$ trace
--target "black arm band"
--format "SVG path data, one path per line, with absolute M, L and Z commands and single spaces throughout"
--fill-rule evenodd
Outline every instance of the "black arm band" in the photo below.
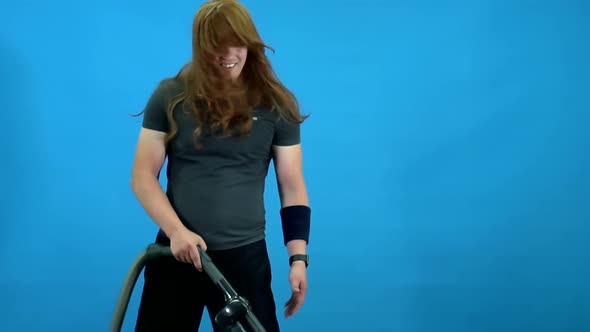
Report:
M 280 210 L 280 214 L 282 222 L 283 236 L 285 245 L 292 240 L 305 240 L 308 244 L 309 242 L 311 210 L 308 206 L 299 205 L 291 206 L 285 207 Z

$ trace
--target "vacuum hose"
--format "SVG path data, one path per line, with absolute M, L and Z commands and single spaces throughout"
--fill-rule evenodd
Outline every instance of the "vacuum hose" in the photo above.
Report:
M 224 295 L 226 305 L 218 313 L 215 318 L 215 323 L 225 331 L 230 332 L 265 332 L 264 328 L 253 313 L 250 305 L 248 301 L 237 293 L 226 279 L 213 263 L 210 257 L 198 247 L 201 258 L 203 269 L 214 283 Z M 173 256 L 170 247 L 157 244 L 151 244 L 137 256 L 128 272 L 121 291 L 118 298 L 109 332 L 120 332 L 132 293 L 141 272 L 144 268 L 147 262 L 153 259 L 165 256 Z M 244 328 L 244 323 L 250 328 Z

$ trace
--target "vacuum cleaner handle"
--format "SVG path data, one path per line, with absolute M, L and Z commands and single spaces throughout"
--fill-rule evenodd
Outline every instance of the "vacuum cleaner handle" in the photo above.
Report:
M 148 261 L 161 257 L 172 256 L 170 247 L 154 243 L 150 245 L 139 254 L 134 261 L 127 275 L 121 291 L 119 295 L 109 332 L 120 332 L 132 293 L 141 272 Z M 198 247 L 202 263 L 203 269 L 218 288 L 223 292 L 226 304 L 238 302 L 245 308 L 245 319 L 253 332 L 265 332 L 264 328 L 257 318 L 253 313 L 247 300 L 238 295 L 237 293 L 214 264 L 208 254 Z M 246 331 L 240 322 L 236 322 L 234 329 L 230 330 Z
M 209 255 L 198 246 L 197 246 L 200 256 L 203 269 L 208 275 L 215 285 L 217 285 L 224 294 L 226 302 L 238 296 L 237 292 L 233 288 L 227 281 L 218 269 L 213 263 Z M 149 260 L 164 256 L 173 256 L 170 247 L 157 244 L 151 244 L 147 247 L 146 252 L 147 260 Z

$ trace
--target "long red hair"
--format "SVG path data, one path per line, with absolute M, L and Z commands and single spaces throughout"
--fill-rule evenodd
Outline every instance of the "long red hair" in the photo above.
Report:
M 300 114 L 298 101 L 292 92 L 283 85 L 276 75 L 265 53 L 265 49 L 274 50 L 262 40 L 247 9 L 236 0 L 210 0 L 200 7 L 194 17 L 192 32 L 192 60 L 179 71 L 175 78 L 184 81 L 185 91 L 181 94 L 174 97 L 168 105 L 167 114 L 170 124 L 169 141 L 177 134 L 177 128 L 173 114 L 177 105 L 183 101 L 189 104 L 197 121 L 197 127 L 193 135 L 196 140 L 205 128 L 224 135 L 238 134 L 243 135 L 251 131 L 252 119 L 249 113 L 253 108 L 262 107 L 278 112 L 289 121 L 301 123 L 307 118 Z M 247 47 L 248 51 L 247 59 L 239 79 L 235 81 L 222 77 L 220 66 L 214 63 L 214 55 L 219 50 L 230 46 Z

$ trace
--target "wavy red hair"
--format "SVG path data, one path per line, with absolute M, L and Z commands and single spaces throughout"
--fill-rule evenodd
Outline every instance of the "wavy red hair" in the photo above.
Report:
M 265 49 L 275 51 L 262 40 L 247 9 L 236 0 L 210 0 L 200 7 L 194 17 L 192 32 L 192 60 L 179 71 L 175 78 L 184 81 L 185 91 L 171 100 L 166 113 L 172 127 L 167 139 L 171 139 L 178 133 L 173 113 L 179 103 L 186 102 L 190 105 L 197 120 L 197 127 L 194 134 L 196 140 L 205 128 L 224 135 L 246 134 L 250 131 L 252 123 L 250 112 L 253 108 L 262 107 L 278 112 L 289 121 L 301 123 L 307 118 L 301 115 L 297 99 L 291 91 L 285 87 L 277 77 L 265 53 Z M 219 65 L 214 63 L 214 56 L 218 51 L 230 46 L 239 47 L 247 47 L 248 51 L 247 59 L 239 79 L 234 81 L 223 77 Z

